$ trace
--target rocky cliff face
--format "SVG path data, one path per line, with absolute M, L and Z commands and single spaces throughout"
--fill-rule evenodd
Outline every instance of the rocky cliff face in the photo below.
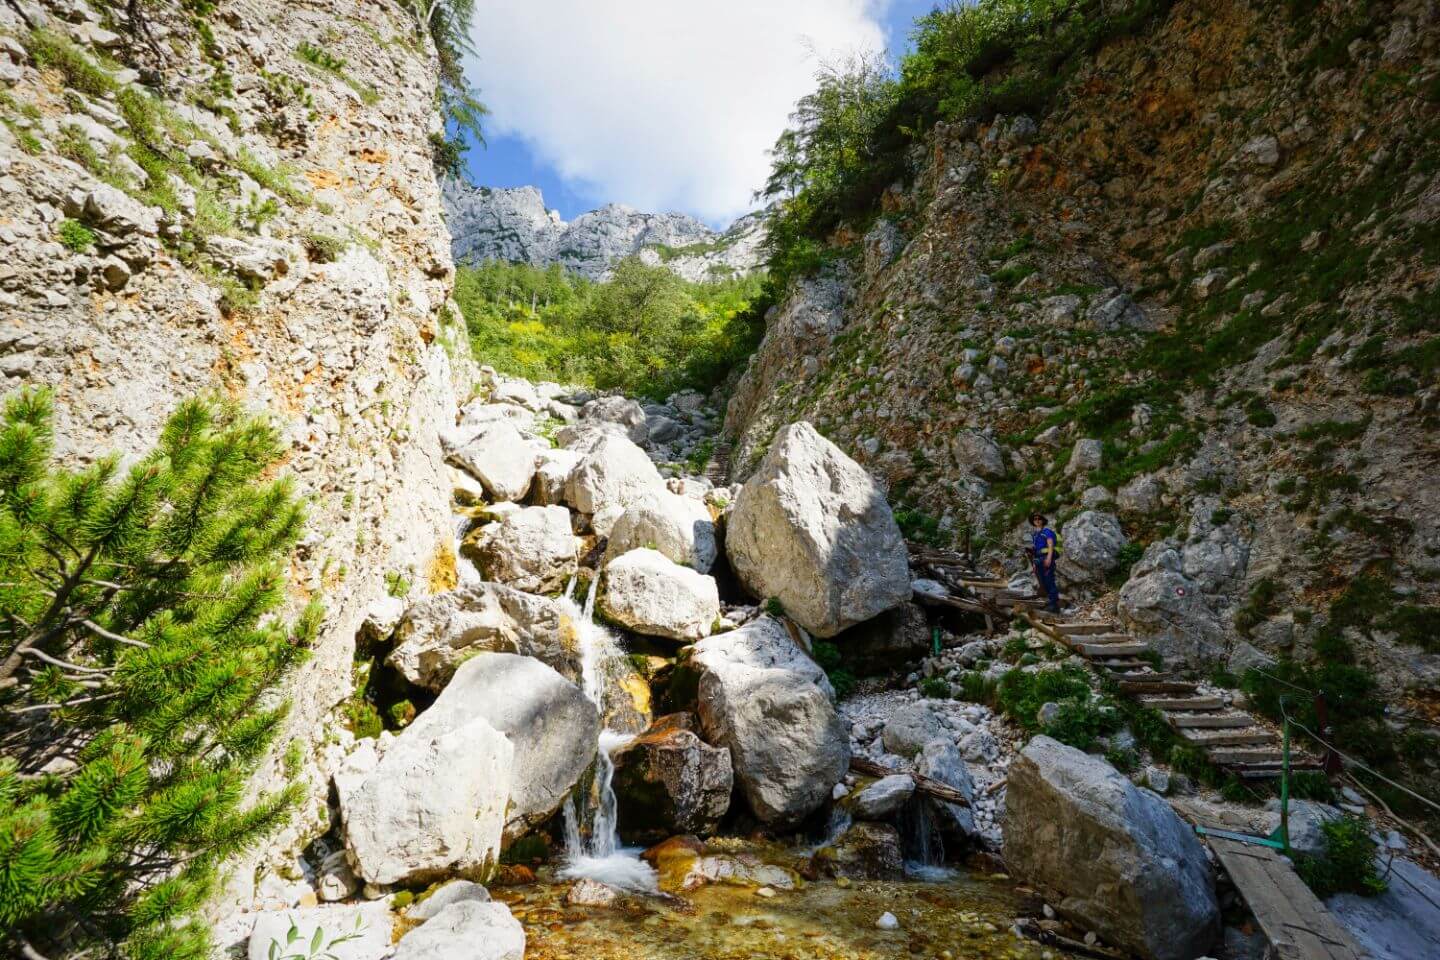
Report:
M 663 264 L 682 277 L 695 281 L 742 275 L 754 270 L 761 262 L 759 247 L 763 237 L 763 216 L 756 212 L 740 219 L 720 233 L 691 217 L 676 213 L 646 214 L 621 204 L 610 204 L 565 223 L 556 211 L 546 209 L 541 191 L 534 187 L 500 189 L 476 187 L 458 179 L 447 178 L 442 194 L 453 239 L 453 253 L 456 261 L 497 259 L 545 266 L 554 262 L 592 279 L 603 279 L 617 261 L 636 254 L 649 264 Z
M 1065 521 L 1071 597 L 1123 582 L 1117 613 L 1180 662 L 1196 668 L 1261 666 L 1279 657 L 1356 660 L 1396 702 L 1416 711 L 1440 682 L 1435 620 L 1440 451 L 1435 447 L 1439 180 L 1433 143 L 1440 124 L 1434 89 L 1440 62 L 1440 14 L 1428 2 L 1278 4 L 1177 2 L 1138 32 L 1108 43 L 1074 72 L 1050 113 L 939 126 L 912 156 L 911 179 L 888 190 L 873 222 L 832 238 L 850 253 L 840 267 L 799 284 L 771 317 L 766 339 L 741 381 L 726 420 L 740 474 L 754 468 L 778 427 L 805 417 L 889 484 L 915 534 L 973 546 L 1018 571 L 1023 515 L 1038 507 Z
M 329 612 L 314 655 L 292 680 L 290 730 L 307 742 L 325 728 L 320 719 L 351 689 L 352 651 L 365 610 L 398 575 L 419 594 L 430 581 L 453 583 L 452 533 L 437 430 L 454 421 L 454 386 L 467 360 L 445 346 L 465 344 L 441 319 L 454 271 L 426 136 L 437 128 L 434 57 L 399 6 L 377 2 L 232 0 L 199 17 L 179 3 L 142 3 L 145 24 L 130 24 L 118 6 L 60 0 L 21 5 L 37 29 L 23 24 L 12 6 L 0 7 L 0 188 L 5 212 L 0 230 L 0 365 L 6 389 L 28 384 L 54 387 L 61 449 L 76 460 L 145 450 L 178 399 L 212 390 L 273 416 L 291 446 L 285 465 L 310 501 L 309 533 L 294 561 L 291 591 L 296 605 L 321 592 Z

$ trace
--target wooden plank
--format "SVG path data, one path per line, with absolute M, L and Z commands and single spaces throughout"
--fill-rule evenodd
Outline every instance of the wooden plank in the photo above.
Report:
M 1077 638 L 1077 642 L 1089 645 L 1097 644 L 1104 645 L 1144 643 L 1127 634 L 1107 633 L 1108 634 L 1082 635 Z
M 1074 646 L 1086 657 L 1127 656 L 1143 653 L 1149 649 L 1148 645 L 1144 643 L 1135 642 L 1126 644 L 1097 644 L 1079 643 Z
M 1254 719 L 1246 714 L 1191 714 L 1166 714 L 1165 719 L 1173 727 L 1179 729 L 1242 729 L 1254 726 Z
M 917 790 L 943 801 L 962 806 L 969 806 L 970 802 L 961 791 L 940 781 L 916 772 L 910 772 L 910 776 L 914 780 Z M 851 755 L 850 769 L 867 776 L 885 777 L 898 772 L 866 758 Z
M 1130 658 L 1106 660 L 1105 667 L 1116 677 L 1125 677 L 1130 675 L 1119 671 L 1129 669 L 1145 669 L 1154 667 L 1150 661 Z
M 1258 728 L 1241 732 L 1208 733 L 1198 730 L 1181 730 L 1181 734 L 1188 740 L 1198 746 L 1204 747 L 1215 746 L 1237 746 L 1275 743 L 1279 741 L 1279 736 L 1269 731 Z
M 1122 679 L 1117 683 L 1122 692 L 1132 695 L 1149 694 L 1189 693 L 1197 689 L 1197 685 L 1187 681 L 1136 679 L 1132 680 Z
M 1246 902 L 1280 960 L 1362 960 L 1367 956 L 1334 917 L 1304 884 L 1278 852 L 1268 848 L 1212 837 L 1209 841 L 1234 885 Z
M 1080 622 L 1082 623 L 1066 623 L 1057 625 L 1055 629 L 1062 634 L 1069 636 L 1105 634 L 1118 631 L 1118 627 L 1114 624 L 1104 623 Z
M 1283 756 L 1279 749 L 1269 748 L 1216 748 L 1208 751 L 1207 754 L 1212 762 L 1222 765 L 1245 763 L 1254 763 L 1261 764 L 1282 762 Z
M 1226 705 L 1221 697 L 1200 696 L 1188 698 L 1169 698 L 1141 699 L 1142 704 L 1162 711 L 1173 712 L 1212 710 L 1221 709 Z

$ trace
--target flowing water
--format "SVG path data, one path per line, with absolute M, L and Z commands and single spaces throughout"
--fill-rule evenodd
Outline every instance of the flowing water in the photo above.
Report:
M 560 876 L 569 879 L 592 879 L 619 889 L 637 892 L 654 892 L 658 890 L 656 872 L 639 857 L 640 849 L 623 847 L 618 836 L 617 800 L 613 788 L 613 753 L 630 742 L 634 736 L 603 726 L 599 736 L 594 790 L 589 798 L 573 793 L 564 806 L 566 857 Z M 624 655 L 614 635 L 602 625 L 595 622 L 593 614 L 598 577 L 591 580 L 583 607 L 571 599 L 573 581 L 560 601 L 562 612 L 575 625 L 581 657 L 582 689 L 604 719 L 612 664 Z

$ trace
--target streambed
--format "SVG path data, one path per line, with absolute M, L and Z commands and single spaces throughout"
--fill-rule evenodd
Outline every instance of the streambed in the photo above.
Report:
M 528 960 L 867 960 L 871 958 L 925 957 L 946 960 L 1057 960 L 1070 954 L 1015 937 L 1010 928 L 1026 897 L 1008 878 L 956 873 L 943 880 L 809 882 L 767 898 L 748 886 L 713 884 L 686 893 L 684 899 L 626 896 L 605 907 L 574 906 L 563 902 L 568 883 L 543 883 L 492 889 L 492 896 L 508 904 L 526 930 Z M 880 930 L 875 923 L 887 911 L 900 922 L 896 930 Z

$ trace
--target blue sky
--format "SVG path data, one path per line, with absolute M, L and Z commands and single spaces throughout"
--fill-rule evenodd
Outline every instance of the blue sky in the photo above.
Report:
M 566 220 L 611 200 L 650 209 L 679 209 L 719 227 L 749 206 L 748 191 L 757 185 L 756 155 L 778 135 L 788 105 L 807 89 L 814 58 L 796 50 L 800 44 L 823 55 L 872 44 L 878 36 L 893 57 L 903 52 L 914 17 L 930 11 L 936 0 L 813 0 L 810 11 L 795 1 L 747 11 L 735 0 L 656 0 L 687 8 L 679 14 L 671 7 L 637 11 L 643 0 L 588 0 L 604 10 L 604 18 L 585 23 L 586 5 L 566 12 L 562 0 L 520 5 L 510 0 L 479 0 L 473 39 L 480 55 L 468 71 L 495 114 L 487 125 L 487 147 L 470 149 L 467 164 L 474 183 L 498 187 L 536 185 Z M 730 169 L 719 154 L 747 143 L 744 169 Z M 737 89 L 712 89 L 728 69 Z M 652 39 L 642 36 L 652 20 L 668 17 Z M 555 76 L 568 65 L 586 78 Z M 652 52 L 669 49 L 669 62 L 655 62 Z M 668 113 L 679 98 L 696 107 Z M 529 44 L 543 47 L 542 56 L 523 50 Z M 717 125 L 735 134 L 715 139 Z M 773 20 L 757 28 L 756 19 Z

